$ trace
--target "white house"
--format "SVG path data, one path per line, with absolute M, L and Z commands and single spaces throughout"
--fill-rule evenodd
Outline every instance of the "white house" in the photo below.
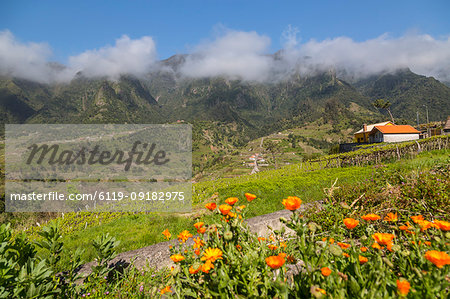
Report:
M 372 130 L 370 131 L 369 136 L 369 143 L 382 142 L 399 142 L 406 141 L 415 140 L 419 139 L 420 132 L 411 126 L 407 125 L 387 125 L 383 126 L 374 126 Z

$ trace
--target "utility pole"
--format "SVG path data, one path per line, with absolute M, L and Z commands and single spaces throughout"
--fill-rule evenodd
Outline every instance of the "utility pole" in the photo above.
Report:
M 427 121 L 427 125 L 429 122 L 428 108 L 426 104 L 422 105 L 426 108 L 426 113 Z

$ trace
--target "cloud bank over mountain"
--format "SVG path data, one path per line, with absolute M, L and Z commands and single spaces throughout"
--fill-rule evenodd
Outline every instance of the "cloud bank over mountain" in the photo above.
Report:
M 271 41 L 269 37 L 253 32 L 245 32 L 226 29 L 211 40 L 202 42 L 195 46 L 178 69 L 179 75 L 194 78 L 224 76 L 234 79 L 264 82 L 282 79 L 296 73 L 303 75 L 332 68 L 341 76 L 351 79 L 408 67 L 414 72 L 422 75 L 433 76 L 442 81 L 450 81 L 450 37 L 438 39 L 426 34 L 408 34 L 397 38 L 391 37 L 387 34 L 364 41 L 356 41 L 348 37 L 338 37 L 321 41 L 311 40 L 301 43 L 297 37 L 298 30 L 291 28 L 282 35 L 286 41 L 283 49 L 274 54 L 269 53 Z M 125 35 L 116 40 L 115 44 L 92 50 L 88 50 L 78 55 L 69 57 L 67 66 L 58 66 L 49 62 L 52 53 L 50 46 L 45 43 L 23 43 L 17 40 L 11 32 L 4 31 L 0 33 L 0 75 L 18 77 L 40 82 L 69 81 L 80 72 L 86 77 L 107 77 L 115 81 L 122 74 L 141 76 L 159 68 L 156 45 L 152 37 L 147 36 L 137 39 L 132 39 Z

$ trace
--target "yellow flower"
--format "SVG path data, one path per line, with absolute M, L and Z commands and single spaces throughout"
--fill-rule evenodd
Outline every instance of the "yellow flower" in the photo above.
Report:
M 268 244 L 268 248 L 271 250 L 276 250 L 278 247 L 275 245 L 270 244 L 269 246 Z
M 168 230 L 168 229 L 164 230 L 162 233 L 167 239 L 168 241 L 170 239 L 171 235 L 171 234 Z
M 180 242 L 185 243 L 189 238 L 193 236 L 193 235 L 188 232 L 190 231 L 185 230 L 183 231 L 178 235 L 178 240 L 179 238 Z
M 386 217 L 384 219 L 385 221 L 394 222 L 398 221 L 398 217 L 397 213 L 393 214 L 395 213 L 388 213 Z
M 232 208 L 233 207 L 227 204 L 223 204 L 219 206 L 219 208 L 220 212 L 224 215 L 227 215 L 231 210 Z
M 443 231 L 449 231 L 450 229 L 450 222 L 438 220 L 435 220 L 434 223 Z
M 445 252 L 435 251 L 437 250 L 430 250 L 432 251 L 427 251 L 425 254 L 425 258 L 434 264 L 439 268 L 441 268 L 445 265 L 446 265 L 450 264 L 450 256 Z
M 381 217 L 379 215 L 373 214 L 368 214 L 361 217 L 364 220 L 368 221 L 372 221 L 379 220 Z
M 185 257 L 179 254 L 175 254 L 171 256 L 170 255 L 171 260 L 176 263 L 181 261 L 185 259 Z
M 293 211 L 298 210 L 296 209 L 300 208 L 302 201 L 299 197 L 293 196 L 288 196 L 288 198 L 287 199 L 283 199 L 282 203 L 285 207 L 287 209 Z
M 321 267 L 321 272 L 323 276 L 327 277 L 328 276 L 332 273 L 332 270 L 327 267 L 323 267 L 322 269 Z
M 405 296 L 409 293 L 410 287 L 410 283 L 408 281 L 404 280 L 398 280 L 396 281 L 397 285 L 397 289 L 399 293 L 401 296 Z
M 171 288 L 171 286 L 166 286 L 165 288 L 161 289 L 160 294 L 162 295 L 166 293 L 172 293 Z
M 359 223 L 359 221 L 352 218 L 345 218 L 343 221 L 345 226 L 349 229 L 352 229 L 356 227 Z
M 256 195 L 250 193 L 246 193 L 244 194 L 248 202 L 249 202 L 253 201 L 256 197 Z
M 283 266 L 285 262 L 285 258 L 281 256 L 277 255 L 278 256 L 270 256 L 265 259 L 266 263 L 269 267 L 273 269 L 277 269 Z
M 238 200 L 238 198 L 234 197 L 230 197 L 226 199 L 225 202 L 230 205 L 233 206 Z
M 218 248 L 212 248 L 210 247 L 206 249 L 202 258 L 200 259 L 203 261 L 207 260 L 208 261 L 214 262 L 218 259 L 223 259 L 222 256 L 223 252 Z
M 364 264 L 364 263 L 368 262 L 368 258 L 367 258 L 363 256 L 359 255 L 359 260 L 360 264 Z
M 193 247 L 194 249 L 197 248 L 201 248 L 204 244 L 205 246 L 205 242 L 198 237 L 193 239 L 194 241 Z

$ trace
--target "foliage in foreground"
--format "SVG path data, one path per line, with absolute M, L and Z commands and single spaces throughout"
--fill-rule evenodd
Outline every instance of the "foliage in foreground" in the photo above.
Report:
M 195 224 L 199 234 L 191 247 L 185 241 L 193 236 L 184 230 L 178 237 L 180 241 L 179 246 L 171 248 L 172 258 L 176 265 L 172 269 L 169 285 L 176 296 L 207 297 L 299 297 L 303 298 L 314 297 L 319 298 L 327 296 L 338 298 L 362 297 L 367 298 L 387 298 L 408 295 L 417 298 L 446 298 L 450 292 L 449 271 L 450 257 L 447 253 L 450 239 L 450 223 L 442 220 L 429 221 L 420 216 L 413 216 L 409 221 L 399 223 L 398 214 L 390 213 L 383 221 L 379 215 L 373 214 L 364 215 L 361 220 L 346 218 L 341 223 L 339 229 L 327 235 L 322 235 L 320 225 L 308 221 L 297 212 L 302 202 L 298 197 L 289 197 L 283 201 L 283 205 L 292 212 L 290 219 L 280 219 L 292 232 L 287 241 L 282 230 L 274 232 L 268 240 L 250 233 L 242 217 L 245 207 L 237 205 L 236 198 L 227 199 L 227 204 L 221 204 L 218 208 L 213 204 L 207 206 L 216 216 L 216 222 L 207 226 L 202 222 Z M 353 238 L 351 231 L 360 226 L 365 232 L 359 239 Z M 377 229 L 381 221 L 385 228 L 384 232 Z

